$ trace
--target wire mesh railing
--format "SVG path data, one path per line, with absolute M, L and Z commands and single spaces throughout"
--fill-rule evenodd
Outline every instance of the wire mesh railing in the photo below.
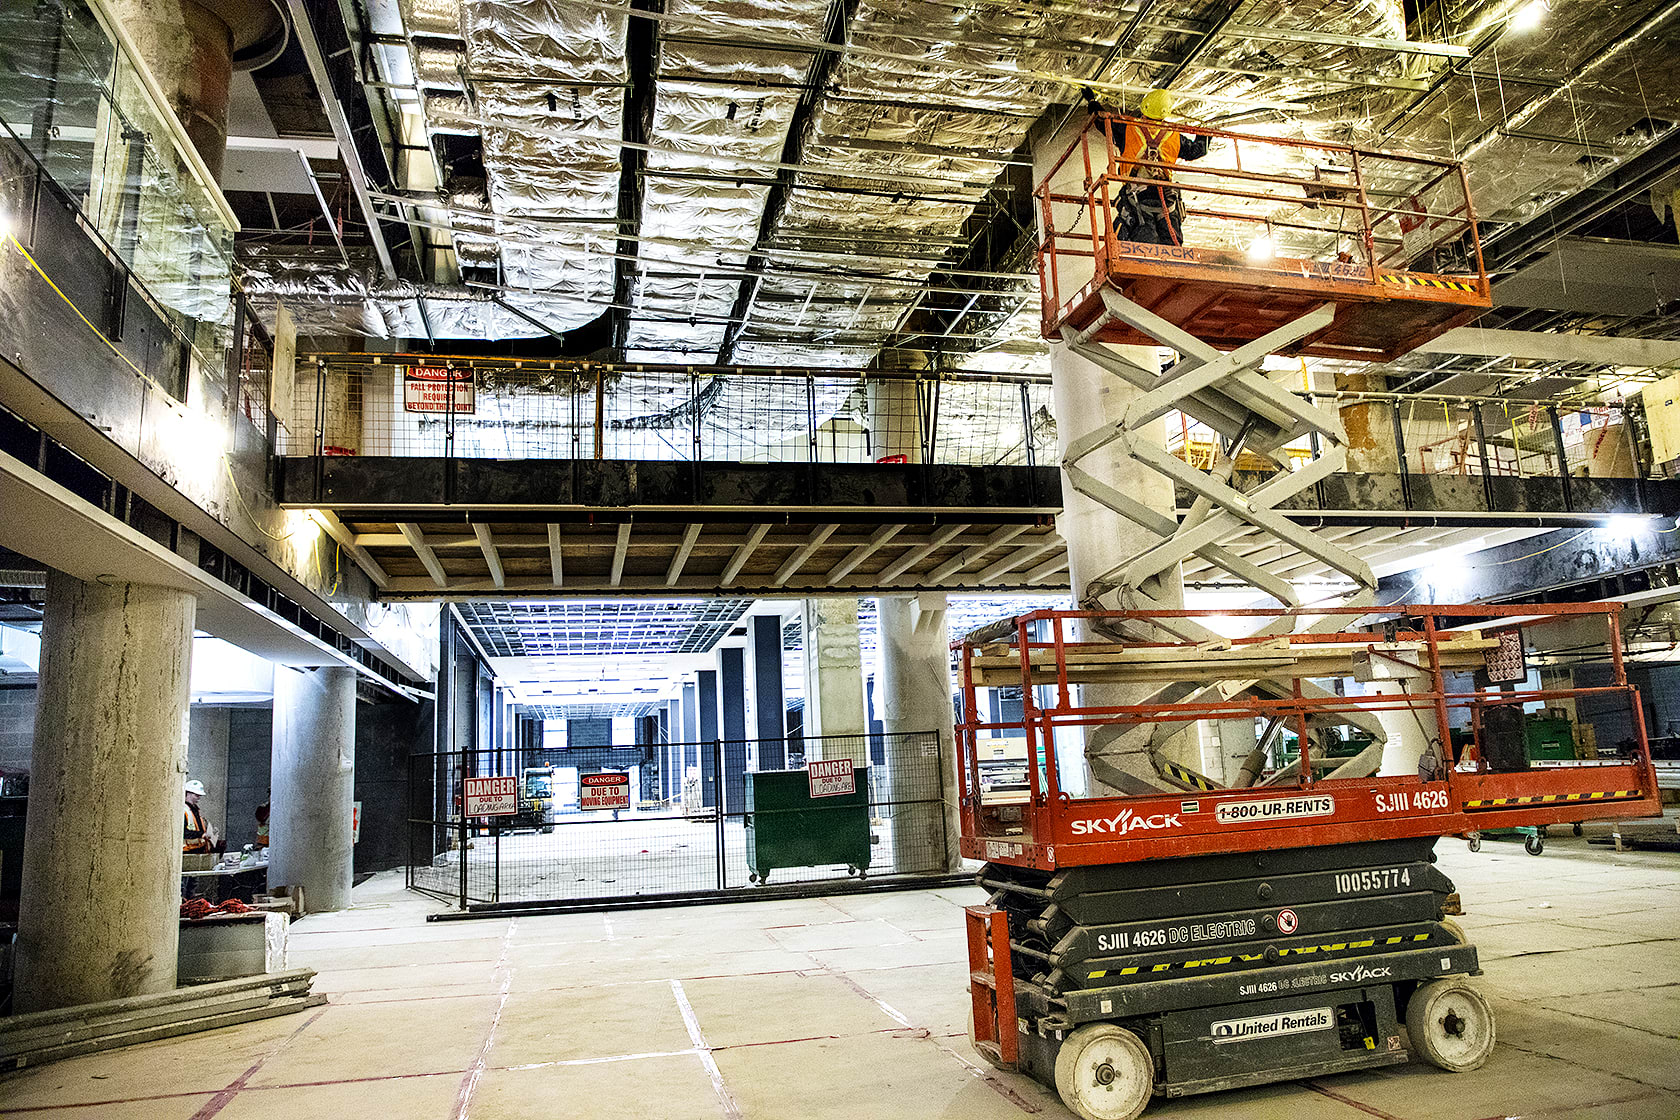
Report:
M 751 891 L 765 882 L 818 884 L 867 877 L 943 874 L 957 838 L 948 831 L 945 794 L 949 765 L 935 732 L 820 737 L 795 741 L 719 740 L 703 743 L 653 745 L 650 765 L 607 771 L 563 750 L 523 752 L 473 751 L 413 756 L 408 792 L 408 886 L 468 906 L 497 904 L 625 900 Z M 517 811 L 500 817 L 462 816 L 463 778 L 512 777 L 517 787 Z M 851 776 L 849 791 L 822 787 L 813 761 L 840 762 Z M 779 759 L 803 746 L 805 765 L 788 769 L 752 770 L 757 758 Z M 604 788 L 620 791 L 608 799 L 591 792 Z
M 750 463 L 933 463 L 963 465 L 1035 465 L 1055 461 L 1055 437 L 1048 382 L 1037 378 L 863 376 L 755 371 L 620 370 L 541 363 L 514 365 L 416 357 L 412 362 L 369 356 L 365 359 L 320 358 L 300 364 L 290 414 L 281 418 L 285 454 L 518 459 L 599 459 Z

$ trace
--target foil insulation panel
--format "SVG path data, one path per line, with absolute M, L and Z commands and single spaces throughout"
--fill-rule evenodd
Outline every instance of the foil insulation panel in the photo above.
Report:
M 639 266 L 625 356 L 632 361 L 710 362 L 716 359 L 742 286 L 742 270 L 755 243 L 774 172 L 766 168 L 780 159 L 812 61 L 810 53 L 744 47 L 720 31 L 694 25 L 676 25 L 660 44 L 653 110 L 643 188 Z M 666 12 L 726 26 L 743 26 L 806 38 L 820 38 L 829 6 L 827 0 L 773 0 L 748 7 L 735 0 L 671 0 Z

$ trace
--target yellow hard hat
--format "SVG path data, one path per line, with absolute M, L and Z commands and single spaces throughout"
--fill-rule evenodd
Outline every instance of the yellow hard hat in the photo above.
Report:
M 1171 113 L 1173 106 L 1173 96 L 1169 91 L 1162 89 L 1155 89 L 1146 94 L 1143 98 L 1141 104 L 1141 111 L 1143 115 L 1156 120 L 1164 119 Z

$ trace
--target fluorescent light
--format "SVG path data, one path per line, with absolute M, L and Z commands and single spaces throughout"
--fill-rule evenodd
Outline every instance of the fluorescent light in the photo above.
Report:
M 1625 539 L 1649 534 L 1653 529 L 1649 518 L 1630 515 L 1614 515 L 1605 523 L 1604 532 L 1618 539 Z
M 1258 237 L 1248 246 L 1247 253 L 1250 258 L 1258 260 L 1269 259 L 1275 255 L 1276 247 L 1272 238 L 1269 233 Z
M 1520 34 L 1531 32 L 1540 26 L 1549 12 L 1549 5 L 1546 0 L 1530 0 L 1525 4 L 1516 10 L 1510 18 L 1508 26 L 1512 31 Z

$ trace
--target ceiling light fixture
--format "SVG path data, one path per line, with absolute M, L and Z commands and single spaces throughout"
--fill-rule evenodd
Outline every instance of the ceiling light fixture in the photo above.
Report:
M 1268 260 L 1275 256 L 1276 248 L 1274 241 L 1269 232 L 1259 236 L 1248 246 L 1247 255 L 1252 260 Z
M 1549 3 L 1545 0 L 1530 0 L 1514 12 L 1507 23 L 1511 31 L 1522 34 L 1534 31 L 1542 24 L 1549 13 Z

